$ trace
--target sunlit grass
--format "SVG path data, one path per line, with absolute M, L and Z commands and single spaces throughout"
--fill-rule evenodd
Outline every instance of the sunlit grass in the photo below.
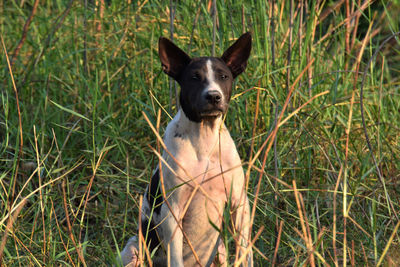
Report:
M 399 219 L 400 151 L 399 38 L 391 38 L 373 59 L 374 54 L 385 39 L 399 31 L 397 20 L 400 10 L 397 1 L 358 5 L 359 1 L 318 2 L 290 1 L 217 1 L 216 55 L 220 54 L 244 31 L 252 31 L 253 48 L 246 72 L 236 82 L 226 123 L 237 146 L 250 180 L 249 193 L 252 208 L 256 202 L 253 235 L 264 227 L 255 244 L 255 266 L 284 265 L 350 265 L 363 266 L 399 262 L 400 237 L 397 232 Z M 170 88 L 168 77 L 162 73 L 157 54 L 158 36 L 170 36 L 170 1 L 106 1 L 103 8 L 100 1 L 40 1 L 20 50 L 14 59 L 14 54 L 35 1 L 5 1 L 0 4 L 0 29 L 8 54 L 1 48 L 0 133 L 0 228 L 2 263 L 6 266 L 111 265 L 128 238 L 136 233 L 140 198 L 158 160 L 149 146 L 157 147 L 156 138 L 142 114 L 146 114 L 152 124 L 156 126 L 157 112 L 161 108 L 161 133 L 175 112 L 175 88 Z M 176 5 L 173 41 L 193 56 L 212 55 L 213 20 L 208 2 L 181 1 Z M 11 59 L 15 90 L 6 60 Z M 225 240 L 233 240 L 228 231 L 223 231 Z M 363 116 L 360 101 L 361 86 L 363 90 Z M 22 113 L 18 117 L 17 105 Z

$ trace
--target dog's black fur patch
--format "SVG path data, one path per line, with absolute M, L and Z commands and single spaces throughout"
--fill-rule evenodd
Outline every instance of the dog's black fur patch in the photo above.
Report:
M 160 243 L 160 240 L 158 236 L 157 232 L 155 228 L 156 226 L 153 221 L 154 214 L 159 215 L 161 210 L 161 206 L 163 202 L 163 198 L 160 186 L 160 174 L 158 168 L 152 177 L 149 184 L 147 194 L 147 200 L 149 204 L 150 209 L 153 210 L 153 215 L 149 223 L 149 218 L 143 217 L 141 224 L 142 230 L 145 239 L 147 235 L 146 244 L 148 247 L 149 251 L 153 251 Z
M 151 253 L 156 247 L 158 247 L 160 243 L 161 242 L 156 229 L 155 228 L 156 226 L 152 219 L 150 222 L 146 219 L 147 220 L 142 220 L 141 225 L 143 233 L 144 238 L 146 239 L 146 243 L 147 247 Z M 148 232 L 147 230 L 148 228 Z M 147 240 L 146 238 L 147 236 Z
M 152 177 L 150 181 L 149 188 L 148 186 L 147 198 L 149 205 L 150 208 L 153 209 L 154 213 L 159 214 L 161 209 L 161 206 L 163 202 L 163 198 L 160 186 L 160 176 L 159 169 L 157 169 L 157 170 Z

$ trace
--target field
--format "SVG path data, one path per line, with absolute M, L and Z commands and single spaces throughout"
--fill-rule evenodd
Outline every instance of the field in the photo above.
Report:
M 399 29 L 400 1 L 339 0 L 321 1 L 228 0 L 224 1 L 205 1 L 31 0 L 0 1 L 1 65 L 0 122 L 0 266 L 111 266 L 129 238 L 137 231 L 140 198 L 158 161 L 155 151 L 159 149 L 156 136 L 148 123 L 159 129 L 161 136 L 176 110 L 177 85 L 162 72 L 157 52 L 157 43 L 160 36 L 173 37 L 174 42 L 193 56 L 220 54 L 243 32 L 250 31 L 253 37 L 253 49 L 246 71 L 238 78 L 225 122 L 237 146 L 249 183 L 248 192 L 252 209 L 255 266 L 400 266 L 400 42 Z M 221 233 L 227 245 L 235 244 L 226 226 Z M 229 259 L 234 262 L 235 256 L 232 252 Z

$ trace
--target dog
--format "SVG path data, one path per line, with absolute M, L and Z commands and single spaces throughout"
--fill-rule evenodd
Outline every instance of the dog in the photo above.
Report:
M 228 209 L 233 214 L 234 234 L 237 254 L 241 260 L 241 266 L 253 266 L 252 251 L 250 240 L 250 210 L 246 189 L 246 184 L 240 158 L 233 140 L 223 121 L 228 108 L 234 79 L 245 70 L 252 46 L 251 33 L 245 33 L 219 57 L 203 57 L 191 58 L 171 41 L 163 36 L 159 40 L 159 56 L 164 72 L 178 82 L 181 89 L 179 97 L 180 107 L 175 117 L 167 126 L 164 138 L 165 150 L 145 192 L 142 205 L 141 230 L 149 252 L 156 250 L 153 260 L 153 266 L 171 266 L 175 267 L 192 266 L 227 266 L 226 249 L 218 230 L 222 228 L 224 210 L 230 202 Z M 138 266 L 138 238 L 135 236 L 130 239 L 121 254 L 123 266 Z

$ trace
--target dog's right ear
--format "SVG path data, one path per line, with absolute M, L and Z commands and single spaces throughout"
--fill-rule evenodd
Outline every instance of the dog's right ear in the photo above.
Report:
M 252 39 L 251 35 L 248 31 L 247 33 L 243 34 L 239 39 L 224 52 L 221 58 L 226 64 L 232 72 L 234 78 L 244 71 L 247 65 L 247 61 L 250 55 L 252 44 Z
M 176 80 L 178 79 L 180 74 L 185 67 L 190 63 L 190 57 L 170 40 L 164 37 L 159 37 L 159 49 L 158 51 L 160 60 L 161 60 L 163 71 L 170 76 Z

